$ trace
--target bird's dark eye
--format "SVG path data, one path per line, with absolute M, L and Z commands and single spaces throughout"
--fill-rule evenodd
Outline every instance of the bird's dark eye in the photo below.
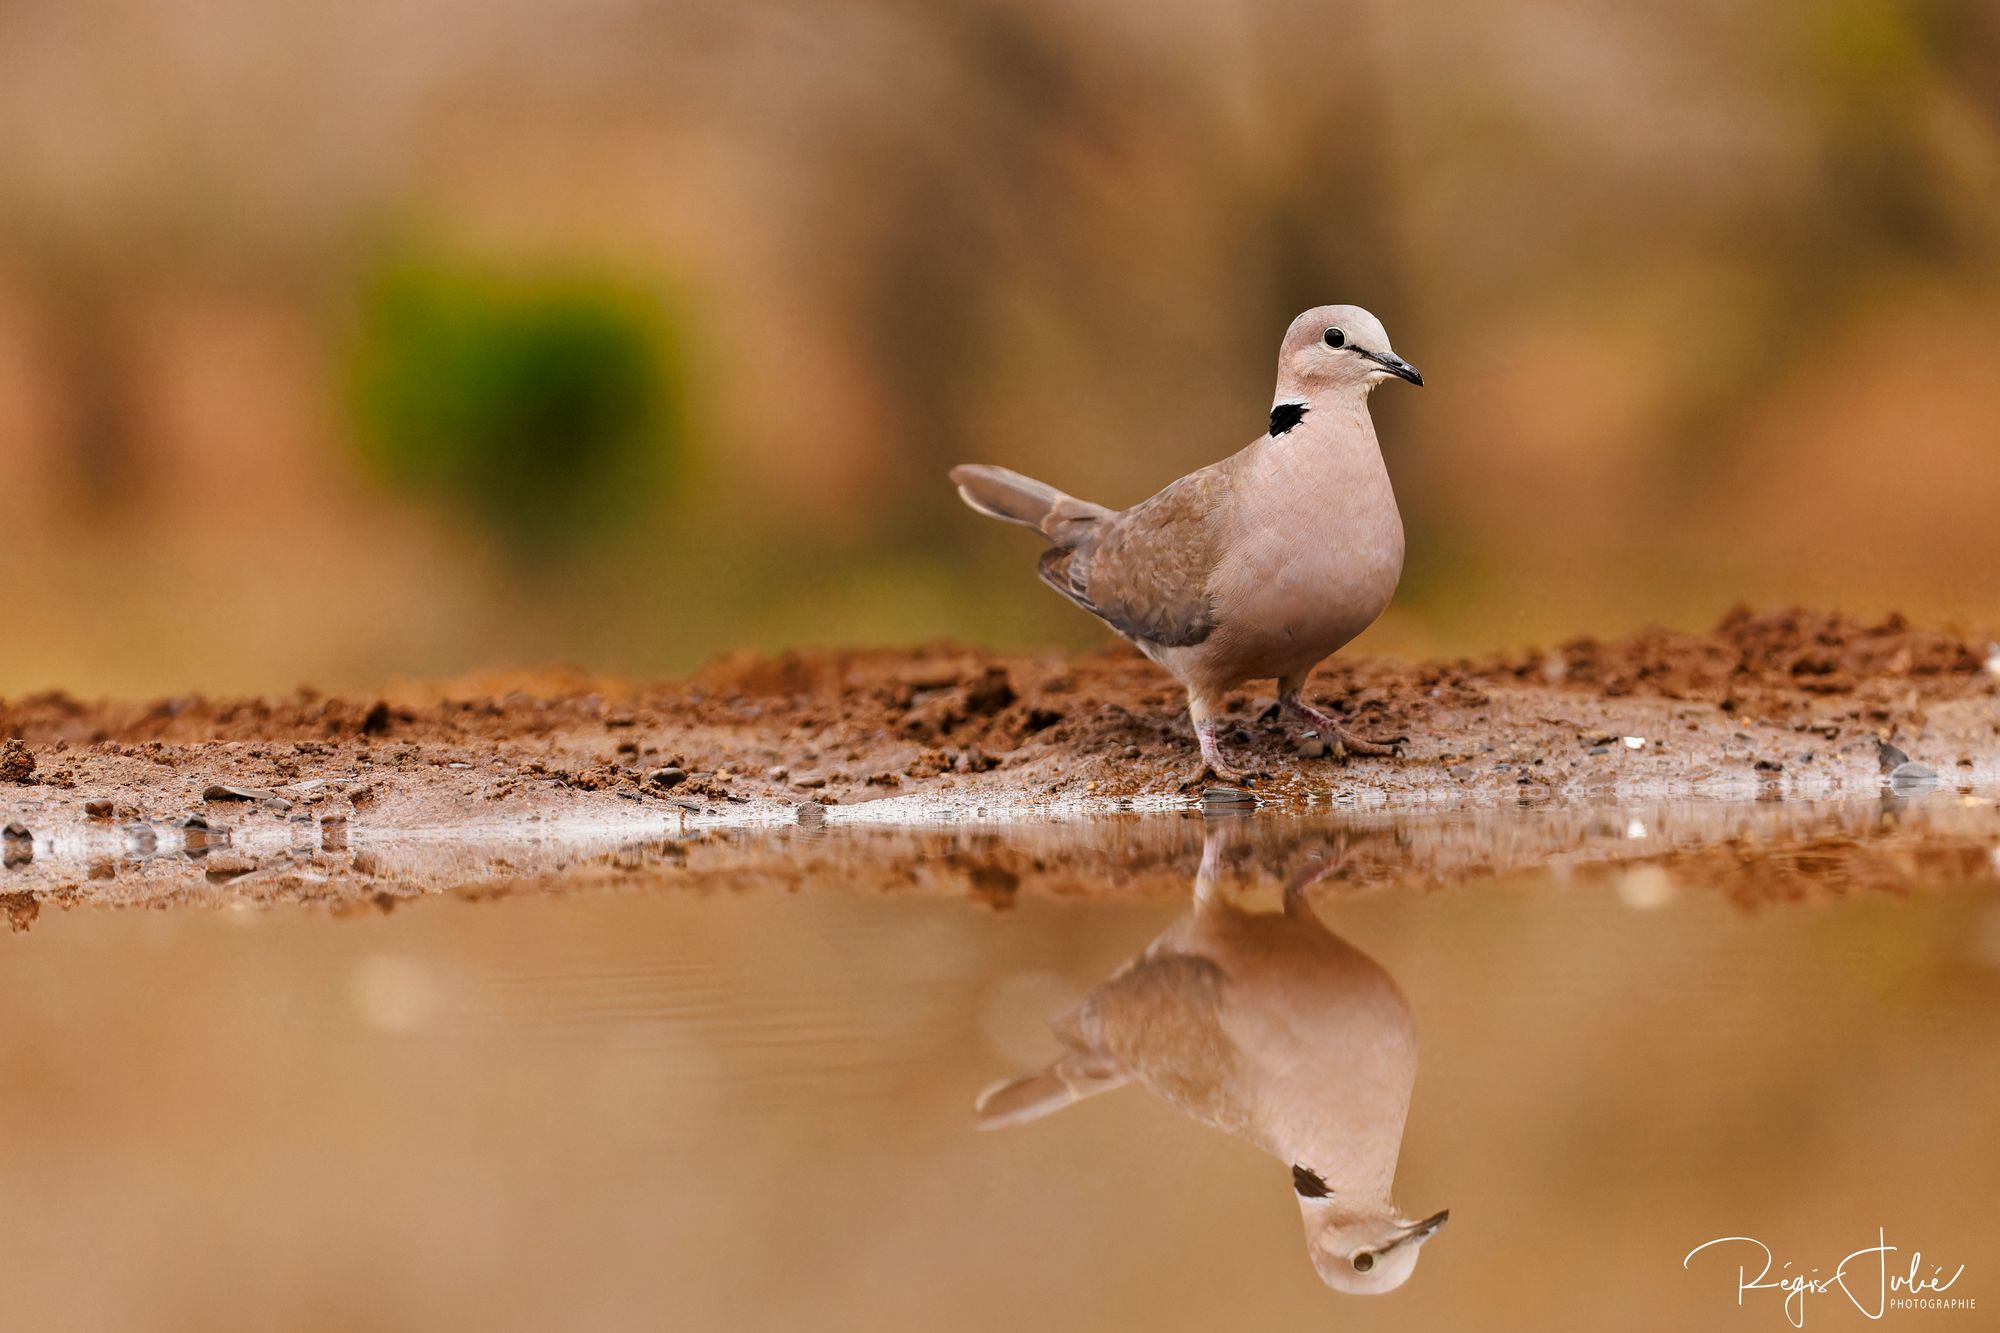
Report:
M 1329 327 L 1323 335 L 1323 341 L 1327 347 L 1335 349 L 1342 348 L 1346 342 L 1345 334 L 1338 327 Z
M 1365 1273 L 1371 1270 L 1374 1264 L 1374 1254 L 1363 1252 L 1353 1257 L 1352 1264 L 1356 1271 Z M 1329 337 L 1334 332 L 1330 330 Z

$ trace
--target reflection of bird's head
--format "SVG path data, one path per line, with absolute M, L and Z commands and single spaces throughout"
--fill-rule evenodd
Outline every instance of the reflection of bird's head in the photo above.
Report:
M 1401 1287 L 1413 1273 L 1422 1246 L 1448 1220 L 1448 1209 L 1418 1222 L 1407 1221 L 1384 1202 L 1352 1206 L 1332 1198 L 1314 1198 L 1301 1192 L 1300 1203 L 1309 1253 L 1317 1273 L 1329 1288 L 1349 1294 L 1383 1294 Z

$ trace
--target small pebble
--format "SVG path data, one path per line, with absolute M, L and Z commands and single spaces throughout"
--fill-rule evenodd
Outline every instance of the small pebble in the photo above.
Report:
M 273 790 L 225 784 L 210 784 L 202 791 L 202 798 L 209 802 L 232 801 L 252 801 L 281 811 L 290 809 L 290 802 L 280 797 Z
M 648 784 L 660 790 L 669 790 L 680 785 L 688 779 L 689 775 L 685 770 L 674 766 L 668 766 L 653 770 L 647 776 Z
M 1912 761 L 1906 761 L 1895 768 L 1888 774 L 1887 781 L 1892 788 L 1905 790 L 1918 789 L 1934 785 L 1939 781 L 1939 774 L 1930 766 Z
M 99 798 L 86 801 L 83 808 L 86 816 L 93 819 L 110 819 L 114 812 L 113 802 L 108 799 Z
M 9 739 L 0 744 L 0 782 L 27 783 L 34 774 L 36 763 L 33 752 L 19 739 Z

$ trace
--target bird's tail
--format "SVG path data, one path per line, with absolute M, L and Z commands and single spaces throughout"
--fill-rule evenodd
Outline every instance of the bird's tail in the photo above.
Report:
M 998 466 L 971 464 L 954 467 L 949 474 L 962 499 L 974 510 L 992 517 L 1034 528 L 1059 544 L 1072 545 L 1098 523 L 1113 516 L 1114 511 L 1072 497 L 1047 484 Z
M 1042 1070 L 991 1086 L 980 1095 L 975 1106 L 975 1124 L 981 1130 L 1004 1128 L 1042 1118 L 1089 1096 L 1121 1086 L 1127 1079 L 1116 1072 L 1088 1072 L 1070 1069 L 1061 1061 Z

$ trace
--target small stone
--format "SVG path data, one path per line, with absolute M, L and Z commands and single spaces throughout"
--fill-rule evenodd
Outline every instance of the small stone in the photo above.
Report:
M 23 784 L 29 782 L 35 771 L 36 761 L 32 751 L 20 739 L 9 739 L 0 745 L 0 782 Z
M 651 771 L 647 776 L 647 783 L 658 790 L 669 790 L 678 786 L 688 780 L 689 774 L 684 770 L 675 766 L 667 766 Z
M 1140 758 L 1142 754 L 1140 747 L 1136 745 L 1126 745 L 1121 752 L 1121 757 L 1127 760 L 1135 760 Z
M 210 784 L 202 791 L 202 799 L 210 802 L 233 801 L 252 801 L 284 810 L 290 809 L 290 803 L 270 789 L 239 786 L 227 784 Z
M 1877 737 L 1876 744 L 1880 770 L 1885 774 L 1889 774 L 1900 766 L 1910 762 L 1910 756 L 1898 747 Z
M 1887 780 L 1892 789 L 1903 790 L 1920 789 L 1934 785 L 1939 781 L 1939 776 L 1935 769 L 1918 762 L 1906 761 L 1893 769 L 1887 776 Z
M 114 803 L 108 799 L 98 798 L 86 801 L 83 808 L 86 816 L 93 819 L 108 819 L 112 817 L 114 812 Z
M 814 827 L 825 825 L 825 808 L 817 802 L 802 802 L 794 807 L 795 821 L 802 826 Z
M 32 834 L 26 827 L 18 822 L 10 822 L 0 829 L 0 866 L 10 869 L 30 863 L 34 858 Z

